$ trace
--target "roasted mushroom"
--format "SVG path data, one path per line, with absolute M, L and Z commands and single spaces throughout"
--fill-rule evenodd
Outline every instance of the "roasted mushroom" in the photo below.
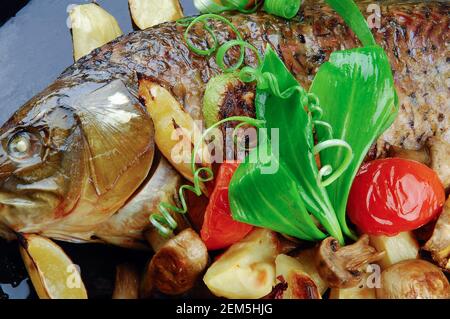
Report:
M 425 243 L 424 249 L 431 252 L 433 258 L 439 266 L 448 271 L 450 271 L 450 198 L 446 203 L 442 212 L 435 226 L 432 236 L 426 244 Z
M 363 272 L 366 265 L 379 260 L 384 256 L 384 252 L 377 252 L 377 250 L 369 245 L 369 235 L 363 235 L 357 242 L 351 245 L 341 247 L 336 239 L 330 237 L 323 240 L 320 246 L 316 259 L 316 263 L 320 274 L 328 283 L 331 288 L 348 288 L 356 286 L 361 281 Z
M 208 253 L 205 245 L 196 232 L 191 229 L 186 229 L 163 245 L 161 249 L 154 255 L 147 267 L 141 288 L 142 297 L 149 297 L 154 289 L 168 295 L 180 295 L 190 290 L 195 284 L 200 275 L 203 273 L 208 263 Z
M 424 260 L 407 260 L 396 264 L 383 271 L 381 278 L 381 288 L 376 290 L 378 299 L 446 299 L 450 298 L 450 286 L 448 280 L 442 271 L 434 265 Z

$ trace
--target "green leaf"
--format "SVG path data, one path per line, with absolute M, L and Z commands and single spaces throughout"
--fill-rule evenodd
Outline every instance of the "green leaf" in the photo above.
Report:
M 353 0 L 325 0 L 344 20 L 350 27 L 360 40 L 363 46 L 370 46 L 377 45 L 366 20 Z
M 281 233 L 305 240 L 319 240 L 327 237 L 317 227 L 307 210 L 300 196 L 300 186 L 293 175 L 272 151 L 268 143 L 262 143 L 260 147 L 252 151 L 246 162 L 241 164 L 233 176 L 229 189 L 230 203 L 233 219 L 256 226 L 268 228 Z M 273 166 L 277 168 L 275 173 L 271 172 Z
M 310 213 L 317 219 L 330 235 L 343 242 L 343 236 L 335 213 L 325 188 L 319 185 L 319 173 L 314 154 L 314 142 L 311 115 L 304 109 L 308 102 L 307 94 L 288 70 L 273 49 L 267 48 L 261 71 L 266 80 L 258 81 L 256 100 L 257 119 L 264 121 L 272 144 L 278 143 L 276 154 L 270 153 L 273 160 L 279 163 L 280 171 L 272 175 L 268 174 L 262 175 L 260 171 L 264 164 L 259 158 L 254 159 L 253 164 L 241 164 L 236 173 L 241 179 L 233 179 L 230 185 L 230 199 L 233 215 L 236 219 L 275 230 L 301 238 L 306 239 L 305 235 L 318 239 L 323 238 L 323 233 L 318 231 L 316 226 L 312 223 Z M 272 135 L 272 129 L 278 130 L 279 138 L 274 139 Z M 289 226 L 287 220 L 293 221 L 293 226 Z M 286 218 L 281 217 L 286 214 Z
M 377 46 L 373 46 L 344 51 L 335 52 L 330 56 L 330 61 L 322 65 L 312 84 L 310 91 L 318 96 L 323 112 L 322 120 L 329 123 L 333 128 L 333 137 L 347 142 L 353 148 L 354 158 L 349 168 L 334 183 L 327 187 L 328 193 L 337 213 L 341 227 L 346 235 L 353 236 L 346 222 L 346 208 L 349 192 L 356 173 L 373 142 L 393 123 L 398 111 L 394 82 L 388 59 L 383 49 Z M 330 165 L 337 168 L 343 160 L 345 155 L 342 149 L 337 150 L 325 150 L 320 154 L 322 165 Z M 319 140 L 327 139 L 327 132 L 318 126 L 317 131 Z
M 314 149 L 314 140 L 311 115 L 305 109 L 308 103 L 306 93 L 275 52 L 268 46 L 262 67 L 262 72 L 275 75 L 281 93 L 296 87 L 297 91 L 288 98 L 284 99 L 274 95 L 269 89 L 258 86 L 255 104 L 258 119 L 264 120 L 268 129 L 279 129 L 279 155 L 300 185 L 300 195 L 309 211 L 317 218 L 330 235 L 342 242 L 343 238 L 334 209 L 328 197 L 326 189 L 318 184 L 318 177 L 319 171 L 315 160 Z

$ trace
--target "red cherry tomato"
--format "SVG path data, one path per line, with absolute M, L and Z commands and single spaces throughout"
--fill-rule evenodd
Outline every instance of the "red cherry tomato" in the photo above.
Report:
M 423 164 L 413 161 L 396 158 L 371 161 L 362 166 L 355 179 L 351 189 L 347 209 L 350 220 L 365 233 L 376 235 L 395 235 L 401 232 L 417 229 L 434 219 L 442 210 L 445 200 L 445 192 L 443 186 L 435 172 Z
M 214 250 L 226 248 L 239 241 L 245 237 L 254 227 L 234 220 L 232 218 L 228 195 L 228 187 L 234 173 L 239 165 L 237 162 L 226 162 L 221 165 L 216 181 L 216 185 L 214 190 L 211 195 L 209 203 L 205 213 L 204 222 L 201 231 L 201 237 L 209 250 Z

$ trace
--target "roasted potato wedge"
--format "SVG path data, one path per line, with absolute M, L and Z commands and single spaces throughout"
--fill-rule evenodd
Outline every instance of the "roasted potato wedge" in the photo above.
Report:
M 35 235 L 23 235 L 20 239 L 21 244 L 20 248 L 20 252 L 37 294 L 40 299 L 87 299 L 87 293 L 79 271 L 77 267 L 57 244 L 46 238 Z
M 258 299 L 264 297 L 270 293 L 275 282 L 275 258 L 280 252 L 280 248 L 279 241 L 275 233 L 266 229 L 256 229 L 241 241 L 233 245 L 217 260 L 213 263 L 207 271 L 204 277 L 204 282 L 211 292 L 217 296 L 232 299 Z
M 143 30 L 161 23 L 166 22 L 178 20 L 184 16 L 182 8 L 178 0 L 129 0 L 129 7 L 132 19 L 134 23 L 139 29 Z
M 419 246 L 416 239 L 414 237 L 411 232 L 404 232 L 394 236 L 386 236 L 380 235 L 378 236 L 370 235 L 370 242 L 371 246 L 375 247 L 379 252 L 385 252 L 383 258 L 378 262 L 383 269 L 385 269 L 392 265 L 404 260 L 415 259 L 419 258 Z
M 276 270 L 276 276 L 277 280 L 286 285 L 286 289 L 279 294 L 278 298 L 285 299 L 321 299 L 321 293 L 317 285 L 310 275 L 304 271 L 302 264 L 295 258 L 283 254 L 279 254 L 275 260 Z
M 373 287 L 368 287 L 367 282 L 369 274 L 367 273 L 363 275 L 363 276 L 361 281 L 359 285 L 351 288 L 345 288 L 341 289 L 337 288 L 331 288 L 329 298 L 332 299 L 376 299 L 376 289 Z
M 321 277 L 318 271 L 316 264 L 316 259 L 317 249 L 309 249 L 303 250 L 294 256 L 298 261 L 302 267 L 303 271 L 307 273 L 314 281 L 319 289 L 321 296 L 325 293 L 328 288 L 327 282 Z
M 201 142 L 201 146 L 196 156 L 201 162 L 203 167 L 210 167 L 210 157 L 206 143 L 201 141 L 202 133 L 201 129 L 188 113 L 184 111 L 182 105 L 172 96 L 170 92 L 161 86 L 145 78 L 140 78 L 139 96 L 144 101 L 147 109 L 153 120 L 155 127 L 155 141 L 160 151 L 173 166 L 187 179 L 193 183 L 194 177 L 191 167 L 193 147 Z
M 69 17 L 71 25 L 74 55 L 74 60 L 76 61 L 80 58 L 88 54 L 93 50 L 115 39 L 123 34 L 116 19 L 105 10 L 95 3 L 89 3 L 72 7 L 69 13 Z

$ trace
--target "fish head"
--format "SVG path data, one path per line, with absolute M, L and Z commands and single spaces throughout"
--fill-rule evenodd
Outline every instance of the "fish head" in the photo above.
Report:
M 59 80 L 23 106 L 0 129 L 0 236 L 10 238 L 15 233 L 38 233 L 65 240 L 78 236 L 73 234 L 90 231 L 108 218 L 125 203 L 146 177 L 152 164 L 154 151 L 153 128 L 152 121 L 135 96 L 127 88 L 121 80 L 98 82 L 81 81 L 77 82 Z

